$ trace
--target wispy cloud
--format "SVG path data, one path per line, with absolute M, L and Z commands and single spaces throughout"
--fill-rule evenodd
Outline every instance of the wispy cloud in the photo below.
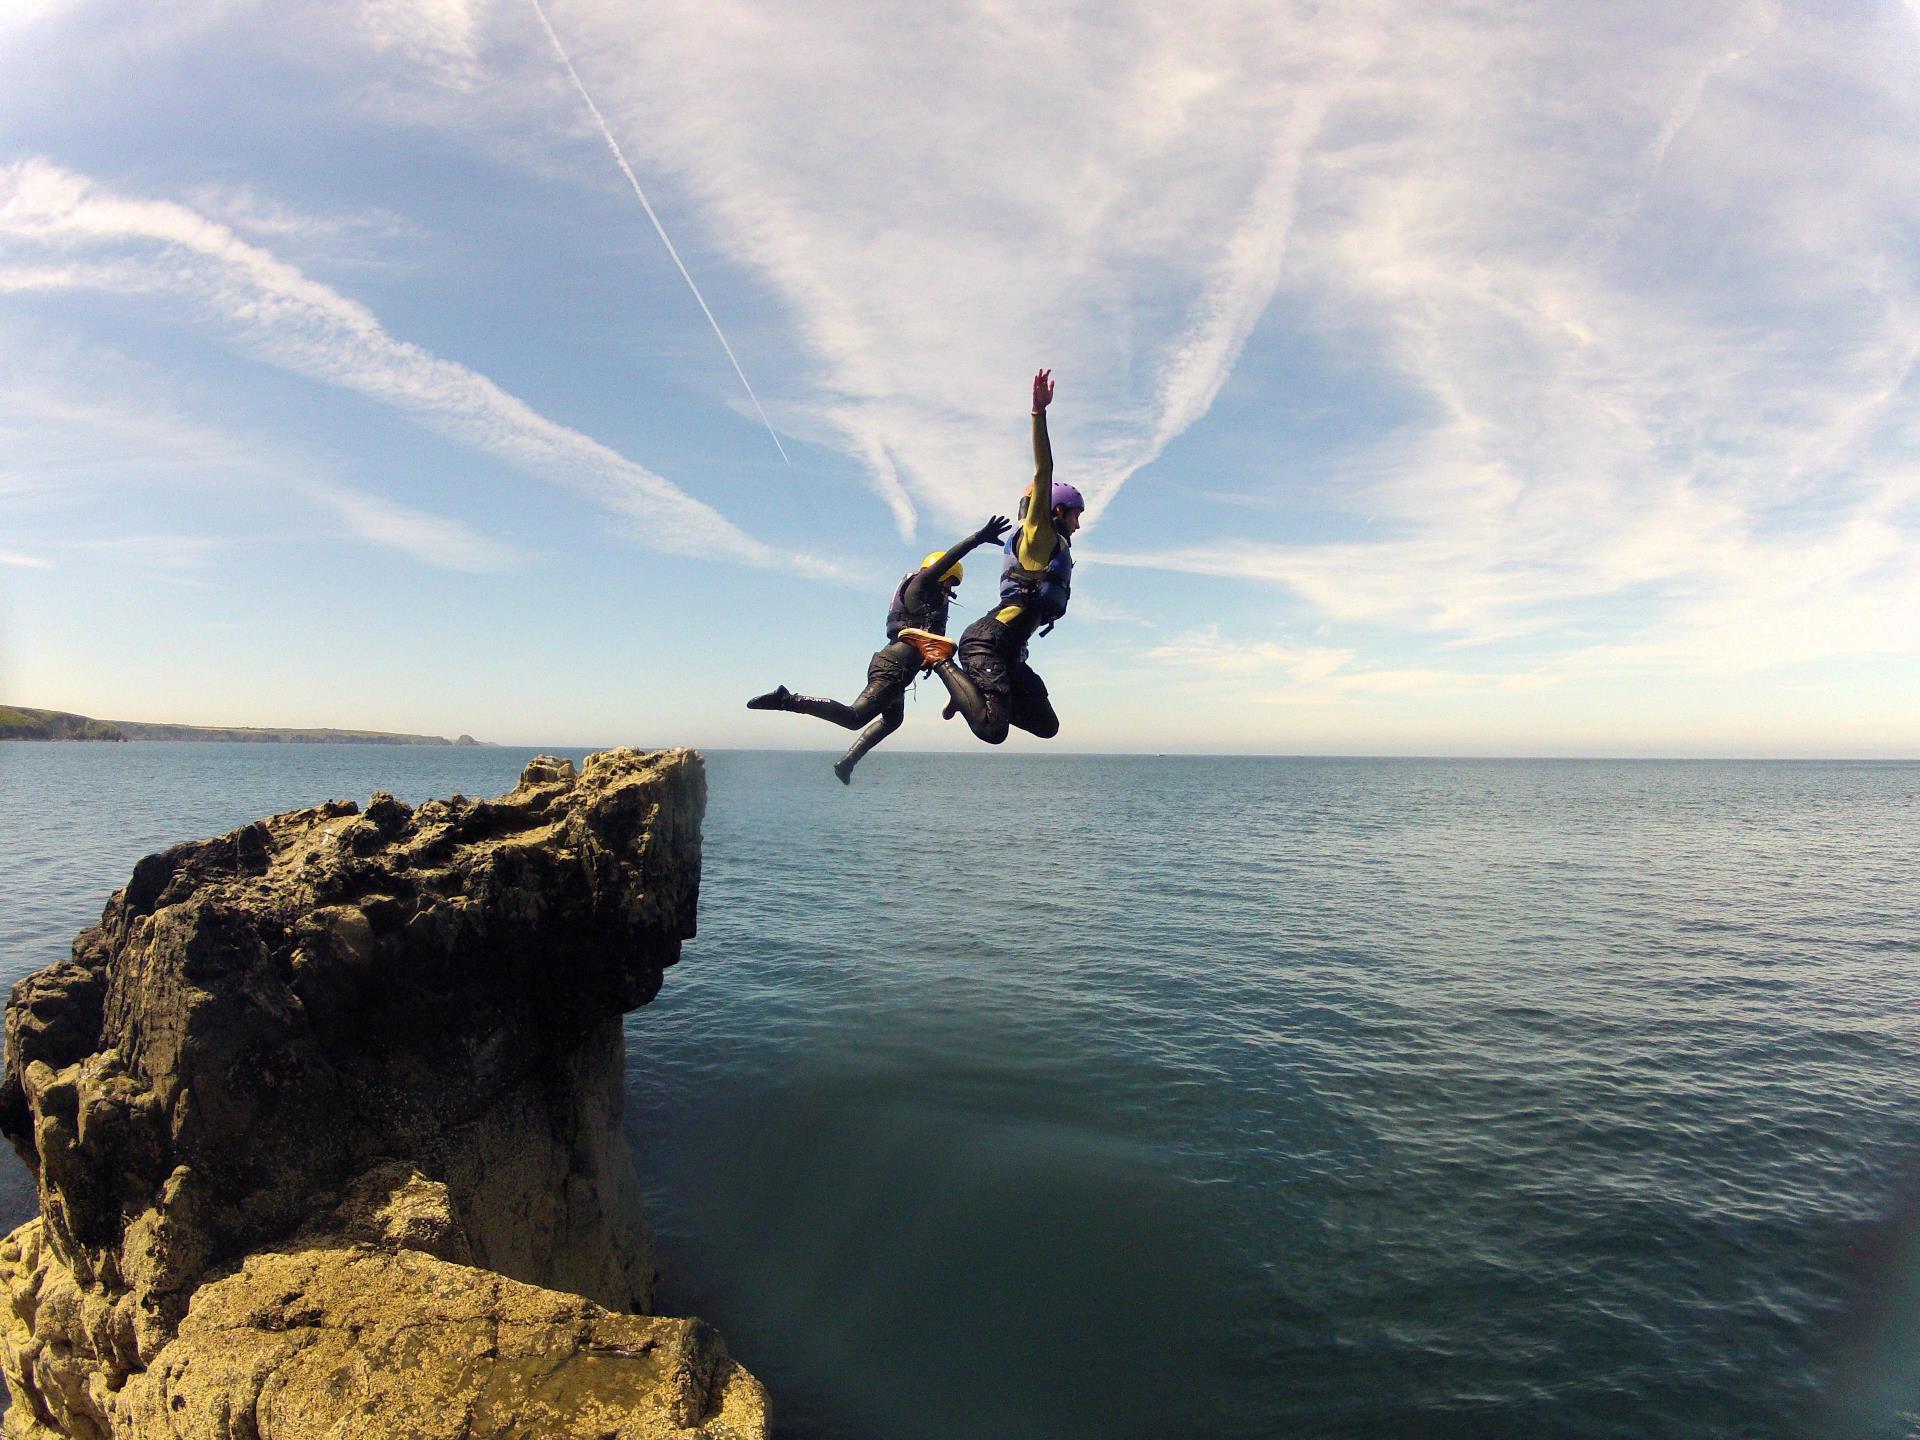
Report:
M 643 189 L 624 152 L 580 78 L 574 63 L 539 0 L 531 0 L 531 6 L 569 79 L 602 136 L 617 165 L 702 312 L 783 462 L 790 465 L 790 460 L 721 327 Z
M 1062 377 L 1054 429 L 1062 467 L 1102 504 L 1209 411 L 1276 293 L 1325 315 L 1365 371 L 1407 396 L 1416 419 L 1337 458 L 1358 525 L 1339 543 L 1197 542 L 1111 561 L 1282 583 L 1331 619 L 1406 627 L 1448 645 L 1548 635 L 1581 650 L 1595 605 L 1629 595 L 1695 658 L 1761 653 L 1726 632 L 1725 606 L 1760 602 L 1781 574 L 1818 575 L 1788 605 L 1840 619 L 1851 644 L 1886 632 L 1861 616 L 1901 604 L 1898 555 L 1912 557 L 1908 465 L 1887 466 L 1920 345 L 1920 305 L 1897 217 L 1920 186 L 1918 111 L 1872 27 L 1733 0 L 1676 15 L 1646 4 L 1623 16 L 1422 5 L 1218 5 L 1175 23 L 1143 4 L 1020 15 L 983 2 L 908 21 L 882 0 L 800 14 L 756 0 L 666 0 L 641 28 L 611 0 L 553 0 L 613 127 L 688 199 L 713 243 L 768 280 L 812 361 L 811 392 L 786 398 L 786 417 L 858 455 L 904 532 L 924 507 L 948 522 L 1000 501 L 1025 469 L 1018 378 L 1044 360 Z M 1782 104 L 1797 73 L 1818 74 L 1831 104 Z M 1852 557 L 1858 571 L 1796 563 L 1821 548 Z M 1756 617 L 1754 640 L 1792 628 Z
M 861 459 L 904 532 L 924 508 L 948 522 L 1000 501 L 1025 470 L 1018 377 L 1050 361 L 1063 383 L 1054 426 L 1062 468 L 1104 503 L 1210 410 L 1275 294 L 1326 323 L 1315 337 L 1400 405 L 1396 428 L 1328 455 L 1329 473 L 1271 479 L 1337 497 L 1353 518 L 1338 542 L 1195 538 L 1102 560 L 1284 585 L 1327 620 L 1410 632 L 1436 648 L 1528 640 L 1579 665 L 1763 668 L 1845 651 L 1912 652 L 1912 575 L 1920 573 L 1920 427 L 1911 420 L 1920 306 L 1910 235 L 1920 160 L 1911 14 L 1791 11 L 1768 0 L 1722 0 L 1681 12 L 1643 0 L 1604 13 L 1382 1 L 1346 7 L 1230 2 L 1175 20 L 1142 3 L 1019 14 L 986 0 L 910 17 L 886 0 L 797 12 L 759 0 L 662 0 L 642 27 L 615 0 L 551 0 L 610 121 L 648 173 L 669 177 L 712 243 L 767 281 L 812 363 L 808 386 L 778 408 Z M 542 63 L 535 28 L 514 48 L 508 9 L 495 16 L 490 66 L 519 73 Z
M 1218 626 L 1207 626 L 1175 636 L 1143 652 L 1143 659 L 1171 669 L 1230 681 L 1236 698 L 1271 703 L 1306 705 L 1346 704 L 1390 698 L 1482 694 L 1490 690 L 1539 690 L 1558 684 L 1560 676 L 1540 671 L 1368 665 L 1356 649 L 1265 640 L 1223 638 Z
M 1761 669 L 1844 653 L 1914 653 L 1920 640 L 1910 623 L 1920 565 L 1920 431 L 1911 418 L 1920 335 L 1920 286 L 1907 234 L 1920 184 L 1920 109 L 1873 16 L 1851 22 L 1734 3 L 1687 12 L 1685 23 L 1656 29 L 1609 16 L 1636 44 L 1606 44 L 1570 11 L 1539 27 L 1431 10 L 1369 73 L 1355 107 L 1326 124 L 1292 230 L 1290 281 L 1337 325 L 1344 343 L 1371 346 L 1415 417 L 1342 464 L 1363 534 L 1331 543 L 1225 540 L 1102 556 L 1103 561 L 1281 584 L 1329 619 L 1402 627 L 1442 640 L 1490 643 L 1530 634 L 1589 664 Z M 1591 646 L 1595 625 L 1617 638 Z
M 74 347 L 45 332 L 0 325 L 0 494 L 14 514 L 29 500 L 37 507 L 67 506 L 100 486 L 143 488 L 161 477 L 174 484 L 220 483 L 263 470 L 260 450 L 221 426 L 195 420 L 157 398 L 166 380 L 115 355 Z
M 477 74 L 478 11 L 484 8 L 484 0 L 355 0 L 351 11 L 363 35 L 378 50 L 389 52 L 419 69 L 437 83 L 464 89 L 474 84 Z
M 1158 629 L 1157 622 L 1142 616 L 1123 606 L 1102 598 L 1097 594 L 1083 594 L 1075 595 L 1072 608 L 1075 619 L 1098 623 L 1122 625 L 1145 629 Z
M 69 10 L 76 8 L 76 0 L 16 0 L 0 11 L 0 34 L 9 29 L 24 29 L 44 23 Z
M 1770 0 L 1544 6 L 1447 0 L 1224 0 L 1178 16 L 1141 0 L 1021 8 L 990 0 L 921 8 L 890 0 L 797 8 L 770 0 L 656 0 L 546 0 L 592 91 L 782 430 L 843 449 L 903 531 L 1003 510 L 1026 473 L 1024 376 L 1044 362 L 1061 378 L 1053 429 L 1063 474 L 1094 494 L 1102 542 L 1149 512 L 1119 552 L 1088 550 L 1087 601 L 1145 608 L 1128 590 L 1156 594 L 1153 665 L 1195 687 L 1330 697 L 1581 686 L 1757 672 L 1849 654 L 1912 657 L 1920 646 L 1920 263 L 1912 245 L 1920 183 L 1919 8 L 1786 6 Z M 201 191 L 188 179 L 117 181 L 119 195 L 44 164 L 0 179 L 0 287 L 36 316 L 66 313 L 45 297 L 85 288 L 211 318 L 250 355 L 371 397 L 626 517 L 648 543 L 760 565 L 795 565 L 668 481 L 386 331 L 379 317 L 295 265 L 330 242 L 295 187 Z M 400 119 L 437 126 L 433 153 L 506 158 L 614 197 L 617 184 L 525 0 L 273 6 L 272 37 L 239 0 L 185 0 L 201 28 L 126 28 L 292 63 L 351 117 L 350 139 Z M 108 36 L 111 6 L 36 0 L 35 43 Z M 416 554 L 510 564 L 479 531 L 436 531 L 427 516 Z M 553 223 L 589 264 L 605 241 L 560 200 Z M 96 82 L 94 49 L 62 43 L 75 56 L 66 94 Z M 192 208 L 126 197 L 135 185 L 170 185 Z M 1313 643 L 1282 644 L 1258 624 L 1265 608 Z M 1159 582 L 1141 568 L 1247 582 L 1238 586 Z M 20 46 L 0 57 L 0 82 L 36 69 Z M 284 152 L 235 146 L 227 175 Z M 492 273 L 512 273 L 524 257 L 474 248 Z M 31 457 L 0 462 L 0 488 L 32 468 Z M 1153 462 L 1154 495 L 1126 479 Z
M 437 568 L 474 572 L 493 572 L 514 568 L 524 559 L 517 547 L 486 537 L 459 521 L 430 514 L 380 498 L 336 487 L 308 486 L 308 492 L 316 502 L 335 513 L 359 538 L 407 555 Z
M 177 578 L 207 569 L 232 542 L 223 537 L 165 533 L 149 533 L 69 542 L 72 549 L 97 553 L 111 558 L 114 562 L 144 571 L 168 573 Z
M 1217 624 L 1178 635 L 1144 652 L 1146 659 L 1217 674 L 1235 676 L 1279 672 L 1302 682 L 1318 681 L 1345 668 L 1357 657 L 1352 649 L 1300 645 L 1271 641 L 1231 641 L 1222 638 Z
M 317 213 L 299 208 L 252 185 L 207 183 L 193 187 L 183 201 L 199 213 L 261 243 L 323 245 L 336 252 L 343 246 L 364 247 L 370 243 L 419 238 L 420 229 L 405 217 L 385 208 L 369 208 L 334 214 Z
M 120 79 L 122 67 L 147 65 L 153 58 L 201 41 L 225 21 L 264 6 L 263 0 L 174 0 L 164 5 L 129 7 L 106 0 L 9 0 L 0 7 L 0 33 L 8 42 L 0 51 L 0 77 L 7 85 L 0 93 L 18 101 L 23 92 L 31 95 L 47 72 L 65 69 L 57 61 L 68 57 L 76 44 L 83 46 L 85 75 L 96 96 L 108 93 L 107 85 Z
M 12 567 L 44 570 L 53 569 L 52 562 L 42 557 L 16 552 L 0 552 L 0 564 Z
M 776 408 L 788 425 L 841 445 L 861 461 L 904 532 L 924 507 L 945 524 L 1005 500 L 1023 472 L 1025 376 L 1050 363 L 1063 385 L 1056 420 L 1062 462 L 1099 504 L 1208 409 L 1280 280 L 1302 167 L 1329 107 L 1365 63 L 1379 36 L 1305 0 L 1216 5 L 1175 18 L 1147 3 L 1023 12 L 986 0 L 926 13 L 879 0 L 834 7 L 782 7 L 751 0 L 665 0 L 641 24 L 620 4 L 555 0 L 554 22 L 577 40 L 579 66 L 620 139 L 693 200 L 711 241 L 768 283 L 810 366 L 809 385 Z
M 0 234 L 13 242 L 16 255 L 36 248 L 51 254 L 52 262 L 15 258 L 0 264 L 0 290 L 23 276 L 32 284 L 96 286 L 122 293 L 165 290 L 171 297 L 192 296 L 258 357 L 303 375 L 375 398 L 456 439 L 585 496 L 630 521 L 636 536 L 655 548 L 830 574 L 832 564 L 777 553 L 654 472 L 585 435 L 546 418 L 484 376 L 391 335 L 369 310 L 188 208 L 171 202 L 126 199 L 41 159 L 0 167 Z M 104 250 L 104 264 L 89 258 Z
M 30 512 L 77 508 L 105 497 L 115 500 L 162 491 L 175 498 L 213 486 L 295 498 L 343 523 L 349 535 L 441 569 L 493 572 L 514 567 L 526 558 L 518 548 L 488 537 L 463 523 L 320 477 L 328 462 L 189 415 L 165 378 L 118 355 L 68 343 L 40 331 L 0 325 L 0 500 L 11 523 Z M 88 547 L 150 558 L 157 548 L 179 569 L 184 558 L 202 566 L 219 550 L 218 540 L 184 551 L 176 539 L 161 547 L 150 539 L 86 543 Z

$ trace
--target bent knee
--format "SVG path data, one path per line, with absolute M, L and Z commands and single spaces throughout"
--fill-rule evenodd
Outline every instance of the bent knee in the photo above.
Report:
M 976 736 L 986 743 L 993 745 L 1002 744 L 1008 738 L 1009 725 L 1003 721 L 996 724 L 984 725 L 975 729 Z
M 1048 719 L 1035 723 L 1029 727 L 1030 733 L 1041 739 L 1052 739 L 1059 733 L 1060 724 L 1057 718 L 1049 717 Z

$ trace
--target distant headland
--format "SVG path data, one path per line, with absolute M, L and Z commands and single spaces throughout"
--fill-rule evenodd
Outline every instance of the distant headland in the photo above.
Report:
M 452 740 L 437 736 L 327 728 L 219 727 L 97 719 L 72 713 L 18 706 L 0 705 L 0 740 L 130 741 L 135 740 L 211 741 L 270 743 L 331 743 L 442 746 L 476 746 L 484 743 L 465 733 Z

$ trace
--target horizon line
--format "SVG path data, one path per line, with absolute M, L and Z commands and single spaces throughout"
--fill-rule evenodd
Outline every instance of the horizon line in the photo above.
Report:
M 1451 762 L 1682 763 L 1768 763 L 1920 765 L 1920 754 L 1812 753 L 1442 752 L 1362 752 L 1294 750 L 1123 750 L 1052 748 L 1045 752 L 981 748 L 925 749 L 889 748 L 888 755 L 937 756 L 1037 760 L 1060 758 L 1384 761 Z M 703 754 L 838 756 L 839 748 L 704 745 L 695 743 L 583 742 L 527 742 L 479 740 L 464 746 L 433 735 L 444 743 L 402 746 L 376 741 L 287 741 L 277 742 L 180 739 L 132 739 L 120 741 L 12 738 L 0 739 L 0 744 L 29 746 L 129 744 L 138 745 L 234 745 L 255 749 L 275 743 L 285 746 L 325 745 L 331 748 L 504 750 L 564 755 L 576 752 L 588 754 L 619 748 L 696 750 Z M 356 726 L 204 726 L 209 729 L 318 730 L 412 736 L 417 732 L 363 730 Z M 176 722 L 126 722 L 168 724 Z

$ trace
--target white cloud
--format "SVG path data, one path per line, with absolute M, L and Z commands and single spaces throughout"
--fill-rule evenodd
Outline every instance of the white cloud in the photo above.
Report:
M 1157 623 L 1097 595 L 1078 594 L 1073 598 L 1072 611 L 1076 619 L 1104 624 L 1119 624 L 1145 629 L 1158 629 Z
M 1004 500 L 1026 469 L 1021 385 L 1032 364 L 1052 363 L 1062 384 L 1053 424 L 1061 469 L 1101 502 L 1208 412 L 1271 298 L 1282 289 L 1416 418 L 1339 458 L 1338 480 L 1366 527 L 1340 543 L 1198 543 L 1110 560 L 1284 583 L 1331 619 L 1408 627 L 1446 645 L 1545 636 L 1584 652 L 1597 610 L 1630 598 L 1636 620 L 1693 661 L 1766 663 L 1766 644 L 1793 640 L 1792 612 L 1828 616 L 1835 646 L 1886 644 L 1914 560 L 1908 395 L 1920 342 L 1911 232 L 1920 108 L 1880 17 L 1828 18 L 1752 0 L 1605 12 L 1381 2 L 1347 7 L 1226 3 L 1176 18 L 1148 5 L 1061 6 L 1034 15 L 984 0 L 934 13 L 884 0 L 802 11 L 757 0 L 662 0 L 643 26 L 613 0 L 556 0 L 551 12 L 620 137 L 649 173 L 674 177 L 714 244 L 769 281 L 816 368 L 784 415 L 861 458 L 904 531 L 923 507 L 948 522 Z M 1804 563 L 1857 524 L 1880 545 L 1840 545 L 1855 567 Z M 489 58 L 522 74 L 550 62 L 533 45 Z
M 198 212 L 256 240 L 265 242 L 337 244 L 419 238 L 419 228 L 401 215 L 386 209 L 372 208 L 337 214 L 311 214 L 250 184 L 204 184 L 195 186 L 186 196 L 186 203 Z
M 418 67 L 439 83 L 463 89 L 472 85 L 476 77 L 478 26 L 476 10 L 481 0 L 357 0 L 353 12 L 363 35 L 376 50 L 392 53 L 408 64 Z
M 41 557 L 15 552 L 0 552 L 0 564 L 12 567 L 38 569 L 44 570 L 53 568 L 52 563 Z
M 78 347 L 40 329 L 0 324 L 0 495 L 16 515 L 25 501 L 41 507 L 65 506 L 100 485 L 142 489 L 163 477 L 171 484 L 222 483 L 263 469 L 259 446 L 214 425 L 191 419 L 176 405 L 162 402 L 166 379 L 113 353 Z
M 7 0 L 0 7 L 0 82 L 0 97 L 18 100 L 24 95 L 50 94 L 40 88 L 43 81 L 57 81 L 76 69 L 92 87 L 102 88 L 121 77 L 123 67 L 141 65 L 160 55 L 202 42 L 224 22 L 262 8 L 262 0 L 172 0 L 162 5 L 127 6 L 112 0 Z
M 0 33 L 13 29 L 25 30 L 51 21 L 76 8 L 79 0 L 13 0 L 9 5 L 0 8 Z
M 1843 653 L 1913 653 L 1920 441 L 1911 406 L 1920 339 L 1920 284 L 1910 237 L 1920 185 L 1920 104 L 1871 16 L 1852 24 L 1726 3 L 1690 11 L 1556 12 L 1541 26 L 1432 9 L 1370 73 L 1350 108 L 1329 118 L 1293 223 L 1289 282 L 1326 315 L 1340 344 L 1370 346 L 1415 417 L 1342 467 L 1360 536 L 1327 543 L 1234 540 L 1102 555 L 1102 561 L 1280 583 L 1334 620 L 1383 624 L 1480 644 L 1530 634 L 1589 665 L 1759 670 Z
M 945 524 L 1006 501 L 1025 471 L 1025 379 L 1037 365 L 1052 365 L 1062 388 L 1054 422 L 1062 468 L 1099 504 L 1208 408 L 1280 278 L 1302 165 L 1328 107 L 1369 57 L 1376 34 L 1306 0 L 1215 5 L 1177 15 L 1146 3 L 1020 10 L 989 0 L 932 10 L 889 0 L 800 8 L 750 0 L 664 0 L 640 23 L 624 4 L 556 3 L 552 17 L 623 144 L 694 200 L 712 241 L 768 282 L 811 361 L 810 385 L 780 408 L 788 425 L 831 437 L 862 461 L 905 532 L 923 507 Z
M 484 536 L 458 521 L 425 513 L 381 498 L 336 487 L 310 486 L 311 497 L 339 516 L 356 536 L 375 544 L 390 548 L 437 568 L 474 572 L 492 572 L 514 568 L 522 558 L 516 547 Z
M 1062 472 L 1107 504 L 1139 464 L 1191 500 L 1207 485 L 1254 492 L 1215 544 L 1185 512 L 1159 547 L 1099 559 L 1287 586 L 1356 654 L 1325 681 L 1418 686 L 1463 647 L 1526 639 L 1545 677 L 1766 669 L 1846 652 L 1911 656 L 1920 517 L 1920 287 L 1913 246 L 1920 181 L 1915 10 L 1622 0 L 1617 6 L 1223 0 L 1180 15 L 1138 0 L 1029 9 L 983 0 L 930 8 L 889 0 L 801 8 L 758 0 L 552 0 L 552 15 L 780 422 L 856 456 L 902 529 L 1003 509 L 1025 476 L 1024 376 L 1048 362 L 1061 379 L 1054 428 Z M 273 209 L 203 196 L 232 226 L 87 190 L 54 233 L 16 231 L 0 287 L 192 293 L 275 363 L 361 390 L 672 535 L 718 525 L 726 554 L 770 564 L 763 548 L 708 511 L 689 529 L 667 482 L 513 407 L 489 382 L 387 336 L 370 314 L 233 234 L 275 235 Z M 443 126 L 444 138 L 619 186 L 525 4 L 367 2 L 356 8 L 362 97 Z M 1184 474 L 1179 437 L 1210 410 L 1276 294 L 1286 308 L 1305 381 L 1330 390 L 1317 358 L 1333 351 L 1358 395 L 1328 402 L 1358 439 L 1325 439 L 1302 471 L 1261 475 L 1256 420 L 1233 447 L 1249 471 L 1215 477 Z M 1247 652 L 1219 639 L 1213 665 L 1288 676 L 1298 657 Z M 1290 538 L 1296 488 L 1342 539 Z M 1376 664 L 1366 652 L 1381 632 L 1437 663 Z M 1248 375 L 1235 415 L 1256 415 L 1283 379 Z M 802 363 L 779 377 L 784 326 Z M 325 7 L 295 5 L 306 37 Z M 1485 684 L 1533 683 L 1489 667 Z
M 1144 652 L 1147 659 L 1172 665 L 1233 677 L 1276 672 L 1303 683 L 1319 681 L 1347 668 L 1357 656 L 1352 649 L 1301 645 L 1272 641 L 1234 641 L 1221 638 L 1218 625 L 1212 625 L 1180 634 Z
M 0 496 L 10 520 L 29 510 L 71 506 L 102 494 L 120 498 L 164 489 L 173 496 L 209 486 L 248 487 L 305 501 L 341 521 L 353 537 L 443 569 L 484 573 L 514 568 L 526 558 L 517 547 L 486 536 L 457 520 L 428 513 L 315 475 L 327 462 L 286 453 L 265 436 L 240 434 L 190 417 L 165 378 L 116 354 L 65 343 L 40 331 L 0 325 Z M 189 557 L 195 567 L 209 562 L 224 542 L 210 540 L 188 549 L 172 541 L 160 548 L 176 570 Z M 83 547 L 149 557 L 156 543 L 145 540 L 89 542 Z M 23 556 L 13 563 L 47 565 Z
M 1230 682 L 1235 699 L 1287 705 L 1339 705 L 1406 698 L 1482 695 L 1490 691 L 1539 690 L 1559 684 L 1561 677 L 1552 673 L 1453 669 L 1431 666 L 1368 666 L 1357 649 L 1276 641 L 1223 638 L 1218 626 L 1210 625 L 1175 636 L 1143 652 L 1144 659 L 1166 667 Z
M 192 297 L 235 332 L 252 354 L 297 373 L 376 398 L 465 443 L 578 492 L 632 522 L 636 536 L 657 549 L 725 558 L 757 565 L 789 564 L 807 573 L 832 573 L 833 565 L 806 557 L 782 557 L 662 477 L 583 434 L 550 420 L 478 373 L 390 335 L 370 311 L 205 217 L 172 202 L 124 199 L 46 161 L 31 160 L 0 167 L 0 233 L 19 250 L 38 248 L 59 257 L 50 265 L 29 260 L 0 265 L 0 291 L 23 274 L 34 284 L 66 283 Z M 101 249 L 116 253 L 102 266 L 66 259 Z
M 1053 423 L 1061 469 L 1102 504 L 1209 411 L 1274 294 L 1321 314 L 1357 369 L 1404 397 L 1415 419 L 1337 458 L 1344 496 L 1371 524 L 1338 544 L 1198 543 L 1113 560 L 1283 582 L 1332 618 L 1409 627 L 1449 644 L 1568 632 L 1607 600 L 1632 595 L 1698 652 L 1729 648 L 1709 596 L 1750 601 L 1807 546 L 1877 518 L 1893 551 L 1906 554 L 1915 428 L 1904 405 L 1920 344 L 1920 302 L 1909 245 L 1920 120 L 1908 74 L 1912 34 L 1883 16 L 1826 17 L 1757 0 L 1720 0 L 1681 11 L 1642 0 L 1605 12 L 1375 1 L 1344 7 L 1246 0 L 1177 16 L 1143 2 L 1024 11 L 986 0 L 930 11 L 895 0 L 800 8 L 759 0 L 660 0 L 641 23 L 617 0 L 553 0 L 551 15 L 621 142 L 688 212 L 672 221 L 764 279 L 813 367 L 774 407 L 785 425 L 841 445 L 862 462 L 904 533 L 924 508 L 946 524 L 1003 502 L 1025 475 L 1024 375 L 1050 362 L 1062 385 Z M 418 113 L 461 133 L 523 134 L 537 119 L 593 140 L 529 6 L 411 10 L 416 44 L 471 57 L 489 76 L 456 108 L 434 80 Z M 1826 571 L 1820 612 L 1855 621 L 1902 595 L 1885 555 L 1874 579 Z M 593 183 L 619 183 L 592 142 L 576 152 Z
M 105 555 L 120 563 L 140 570 L 172 573 L 176 576 L 207 569 L 232 542 L 224 537 L 188 535 L 173 533 L 149 533 L 70 542 L 71 548 Z

